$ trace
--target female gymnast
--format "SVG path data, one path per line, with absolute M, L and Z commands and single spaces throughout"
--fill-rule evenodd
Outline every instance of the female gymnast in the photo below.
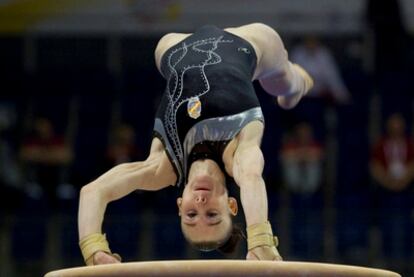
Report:
M 240 190 L 240 196 L 246 222 L 248 251 L 246 258 L 256 260 L 282 260 L 277 249 L 278 242 L 268 221 L 268 206 L 265 185 L 262 175 L 264 161 L 260 146 L 264 128 L 264 118 L 252 82 L 257 79 L 265 91 L 276 97 L 279 105 L 287 109 L 294 107 L 313 85 L 313 79 L 299 66 L 290 62 L 282 40 L 274 29 L 262 23 L 254 23 L 238 27 L 222 29 L 210 25 L 202 27 L 191 34 L 171 33 L 161 38 L 155 50 L 155 62 L 167 84 L 155 118 L 153 138 L 149 156 L 144 161 L 121 164 L 111 169 L 81 189 L 78 220 L 79 227 L 80 247 L 86 264 L 90 265 L 120 262 L 120 256 L 112 254 L 101 227 L 106 207 L 109 202 L 119 199 L 136 190 L 159 190 L 171 185 L 184 186 L 183 194 L 177 201 L 183 234 L 188 241 L 202 250 L 231 248 L 235 236 L 231 216 L 236 215 L 238 207 L 236 200 L 228 195 L 225 182 L 227 177 L 232 177 Z

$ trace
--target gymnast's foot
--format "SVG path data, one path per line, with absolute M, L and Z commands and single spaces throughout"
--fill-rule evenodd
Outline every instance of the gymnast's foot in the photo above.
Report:
M 277 101 L 280 107 L 284 108 L 285 109 L 290 109 L 296 106 L 302 97 L 306 95 L 313 86 L 314 82 L 311 76 L 300 66 L 296 64 L 292 64 L 292 65 L 297 72 L 302 76 L 303 80 L 303 87 L 299 88 L 297 92 L 287 95 L 277 97 Z

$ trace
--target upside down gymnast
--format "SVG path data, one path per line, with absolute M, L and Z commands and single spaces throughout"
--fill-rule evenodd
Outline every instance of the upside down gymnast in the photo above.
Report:
M 232 177 L 238 186 L 247 228 L 248 259 L 259 260 L 282 260 L 277 249 L 278 242 L 268 221 L 268 207 L 266 189 L 262 175 L 264 161 L 260 146 L 264 128 L 264 118 L 252 82 L 257 79 L 265 91 L 276 97 L 279 105 L 287 109 L 294 107 L 313 85 L 313 80 L 300 66 L 290 62 L 282 40 L 274 29 L 262 23 L 254 23 L 238 27 L 222 29 L 210 25 L 202 27 L 191 34 L 171 33 L 161 37 L 155 51 L 156 65 L 167 83 L 154 121 L 154 134 L 148 159 L 142 161 L 122 164 L 114 167 L 81 189 L 78 219 L 80 246 L 86 265 L 92 265 L 120 262 L 120 256 L 112 253 L 101 229 L 106 207 L 109 202 L 119 199 L 136 190 L 159 190 L 168 186 L 183 186 L 183 195 L 176 200 L 184 236 L 192 244 L 202 250 L 229 249 L 234 242 L 235 233 L 231 217 L 237 214 L 238 206 L 235 198 L 229 197 L 226 187 L 226 177 Z

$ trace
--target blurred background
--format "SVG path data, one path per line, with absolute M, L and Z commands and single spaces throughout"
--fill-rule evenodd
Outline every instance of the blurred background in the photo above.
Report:
M 78 245 L 76 216 L 79 189 L 115 164 L 143 159 L 148 154 L 156 105 L 164 88 L 164 81 L 156 70 L 153 54 L 157 41 L 167 32 L 190 32 L 206 23 L 222 27 L 262 22 L 274 27 L 283 38 L 291 59 L 306 68 L 315 79 L 315 87 L 295 109 L 285 112 L 255 83 L 266 119 L 266 129 L 262 145 L 266 161 L 264 176 L 267 183 L 270 221 L 280 240 L 280 251 L 286 260 L 330 262 L 385 268 L 398 271 L 404 276 L 414 276 L 413 205 L 414 155 L 413 136 L 413 59 L 414 2 L 409 0 L 351 0 L 345 1 L 323 0 L 238 0 L 123 0 L 80 1 L 76 0 L 0 0 L 0 276 L 39 276 L 51 270 L 83 264 Z M 104 225 L 112 250 L 121 254 L 125 261 L 172 259 L 227 258 L 217 253 L 198 253 L 185 244 L 179 228 L 175 199 L 179 192 L 175 187 L 158 192 L 137 192 L 109 205 Z M 243 244 L 231 258 L 244 258 L 246 251 Z

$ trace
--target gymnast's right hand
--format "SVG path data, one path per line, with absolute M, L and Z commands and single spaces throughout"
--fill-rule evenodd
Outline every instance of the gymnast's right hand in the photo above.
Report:
M 277 249 L 278 243 L 278 238 L 273 235 L 272 229 L 270 224 L 267 220 L 266 222 L 254 224 L 247 227 L 247 234 L 248 252 L 246 258 L 248 260 L 264 260 L 281 261 L 282 259 Z
M 93 257 L 93 264 L 95 265 L 110 264 L 117 263 L 121 263 L 121 261 L 112 254 L 109 254 L 103 251 L 99 251 L 95 253 Z
M 283 260 L 275 246 L 269 247 L 271 246 L 260 246 L 262 247 L 257 247 L 253 249 L 249 250 L 249 251 L 246 257 L 247 260 L 266 260 L 277 261 L 281 261 Z

